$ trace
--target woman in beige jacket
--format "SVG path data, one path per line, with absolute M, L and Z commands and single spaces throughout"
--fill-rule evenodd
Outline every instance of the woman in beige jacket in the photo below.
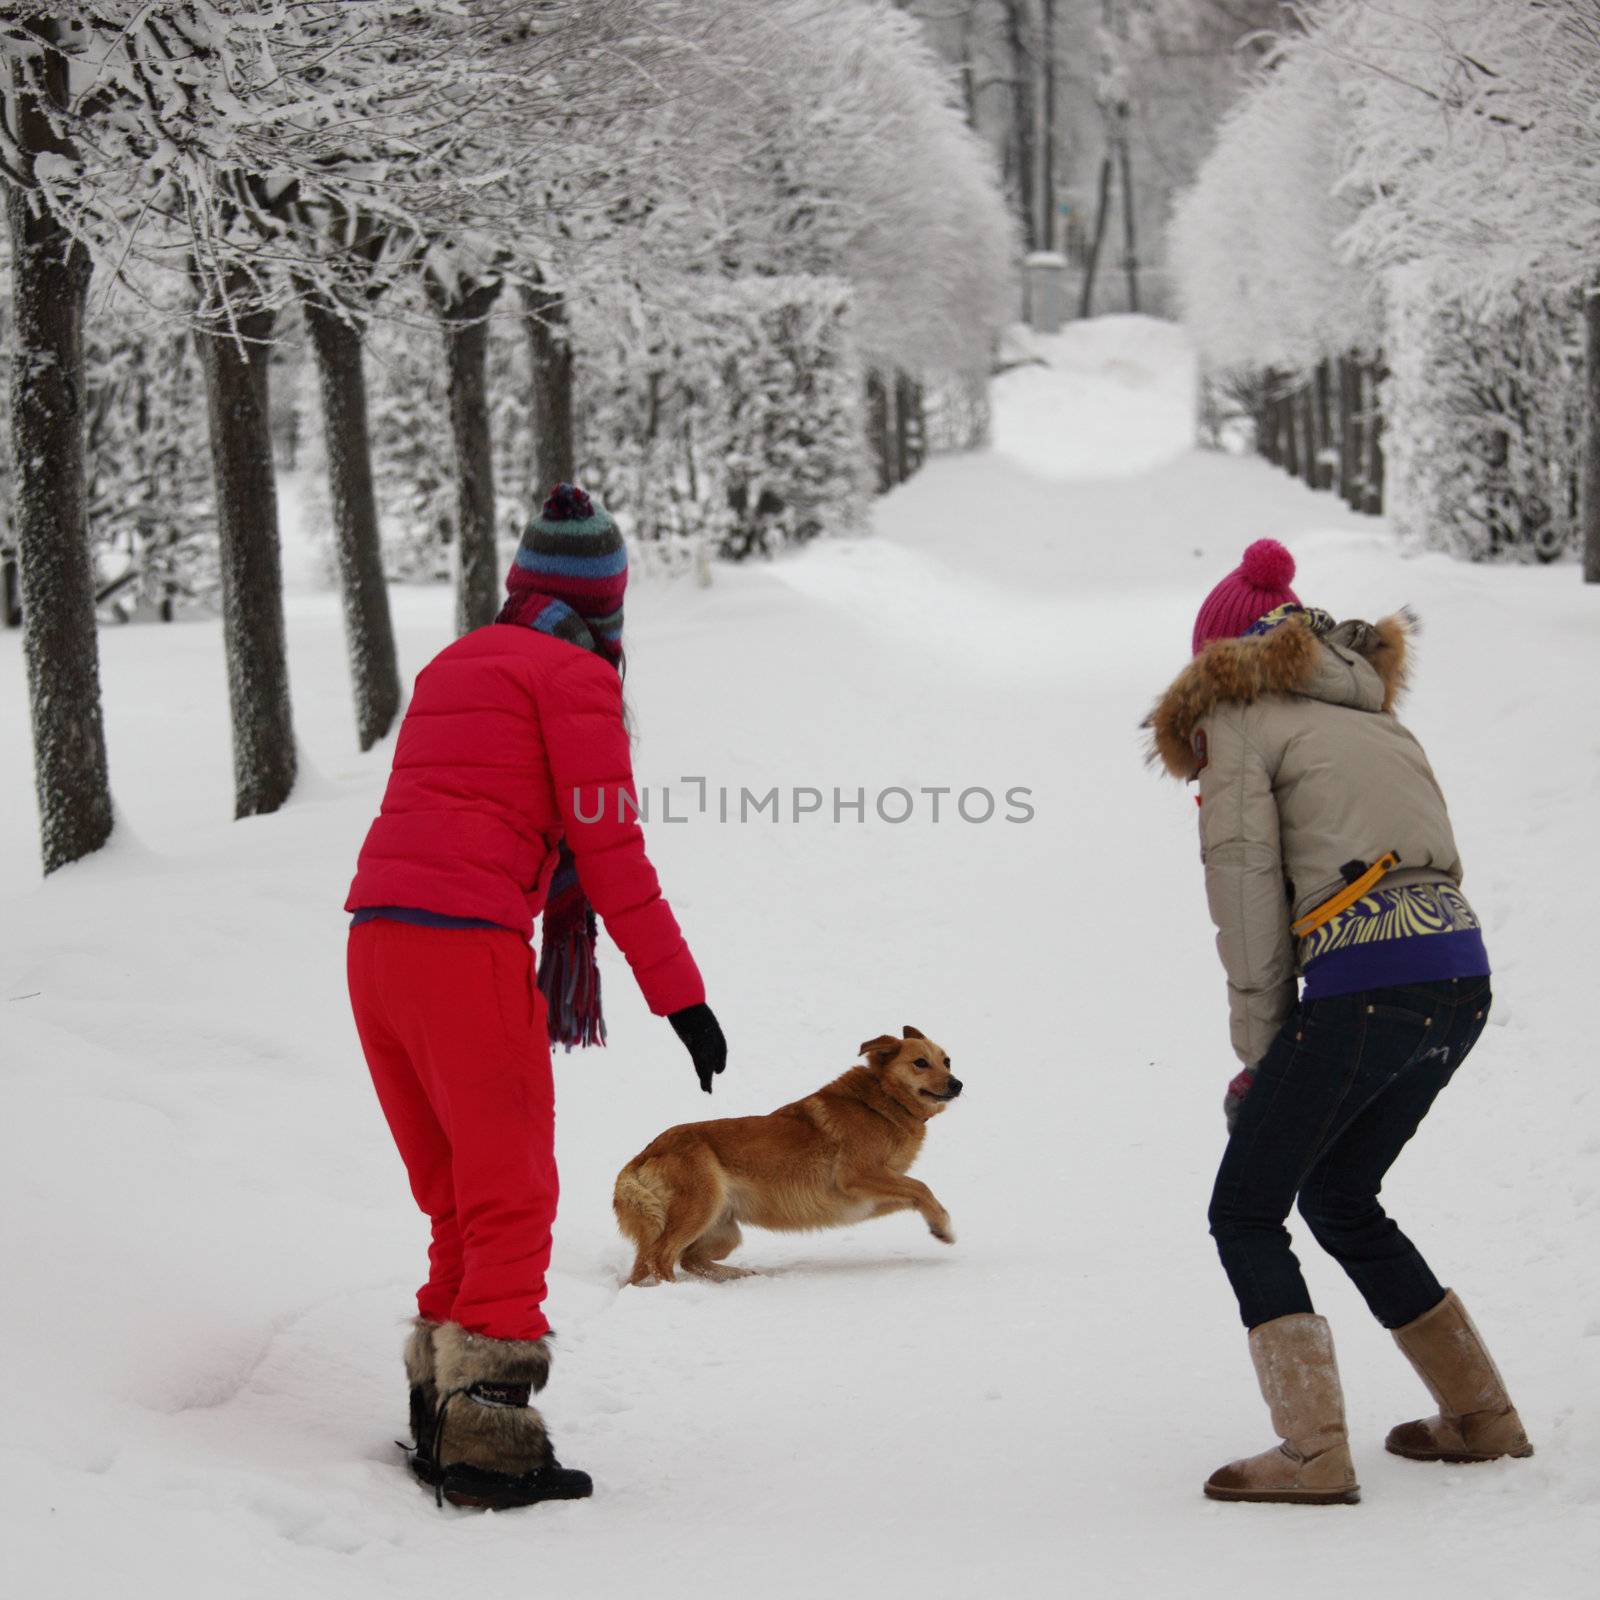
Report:
M 1409 616 L 1339 624 L 1295 598 L 1290 552 L 1265 539 L 1208 596 L 1195 626 L 1194 656 L 1148 719 L 1154 755 L 1172 776 L 1197 783 L 1207 894 L 1228 986 L 1233 1047 L 1244 1069 L 1229 1087 L 1230 1134 L 1210 1206 L 1210 1227 L 1240 1305 L 1258 1378 L 1281 1446 L 1217 1470 L 1204 1487 L 1213 1499 L 1339 1503 L 1358 1499 L 1328 1323 L 1315 1314 L 1284 1224 L 1295 1201 L 1314 1238 L 1339 1262 L 1416 1368 L 1439 1407 L 1437 1416 L 1394 1428 L 1387 1449 L 1413 1459 L 1462 1462 L 1532 1454 L 1516 1412 L 1470 1318 L 1378 1202 L 1381 1180 L 1482 1033 L 1491 1003 L 1488 962 L 1478 921 L 1461 891 L 1462 867 L 1443 796 L 1420 744 L 1392 713 L 1407 678 Z

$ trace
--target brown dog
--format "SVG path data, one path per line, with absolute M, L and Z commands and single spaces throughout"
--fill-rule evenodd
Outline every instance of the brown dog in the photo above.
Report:
M 676 1268 L 717 1281 L 748 1275 L 744 1270 L 720 1264 L 741 1242 L 741 1222 L 777 1231 L 806 1231 L 842 1226 L 905 1209 L 917 1209 L 937 1240 L 955 1242 L 949 1216 L 927 1185 L 905 1175 L 921 1149 L 927 1123 L 963 1090 L 945 1051 L 908 1025 L 901 1040 L 884 1035 L 859 1047 L 870 1065 L 854 1067 L 822 1090 L 766 1116 L 724 1119 L 675 1127 L 662 1134 L 617 1175 L 613 1204 L 621 1229 L 637 1248 L 630 1284 L 674 1280 Z

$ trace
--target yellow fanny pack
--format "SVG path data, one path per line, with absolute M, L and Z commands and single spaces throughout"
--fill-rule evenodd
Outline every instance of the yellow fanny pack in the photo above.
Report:
M 1344 888 L 1291 924 L 1292 934 L 1302 938 L 1322 927 L 1360 900 L 1400 863 L 1399 852 L 1390 850 L 1369 866 L 1359 861 L 1350 862 L 1342 869 L 1347 881 Z

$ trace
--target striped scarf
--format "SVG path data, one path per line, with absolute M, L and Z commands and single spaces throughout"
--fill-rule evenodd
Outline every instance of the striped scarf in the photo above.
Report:
M 597 919 L 581 886 L 572 852 L 564 837 L 558 845 L 557 863 L 544 907 L 537 981 L 546 1000 L 549 1041 L 564 1047 L 604 1045 L 606 1039 L 597 956 Z M 562 600 L 524 589 L 508 599 L 495 621 L 529 627 L 610 660 L 612 654 L 600 648 L 583 619 Z

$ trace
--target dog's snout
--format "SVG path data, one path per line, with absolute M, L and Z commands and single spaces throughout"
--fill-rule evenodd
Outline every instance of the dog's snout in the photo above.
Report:
M 963 1087 L 962 1081 L 952 1076 L 948 1081 L 947 1094 L 949 1098 L 953 1098 L 957 1097 L 961 1094 Z

